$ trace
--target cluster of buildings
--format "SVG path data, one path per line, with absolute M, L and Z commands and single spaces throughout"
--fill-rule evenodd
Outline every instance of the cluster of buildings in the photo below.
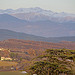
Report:
M 11 51 L 8 49 L 0 48 L 0 51 L 5 51 L 6 49 L 9 53 Z
M 6 60 L 12 60 L 12 58 L 8 57 L 0 57 L 0 60 L 3 60 L 1 61 Z M 0 51 L 6 51 L 6 49 L 0 48 Z M 10 50 L 7 51 L 10 52 Z
M 1 57 L 2 62 L 4 60 L 12 60 L 12 58 L 6 57 Z

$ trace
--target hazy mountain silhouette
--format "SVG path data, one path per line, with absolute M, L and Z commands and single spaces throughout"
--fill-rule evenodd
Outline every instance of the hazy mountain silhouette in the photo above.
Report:
M 39 36 L 49 37 L 53 37 L 68 36 L 74 36 L 75 34 L 75 22 L 72 22 L 72 21 L 60 23 L 51 21 L 50 20 L 38 21 L 31 22 L 19 19 L 10 15 L 6 14 L 0 14 L 0 29 L 6 29 L 15 31 L 22 32 L 29 34 L 31 34 Z
M 24 33 L 16 32 L 4 29 L 0 29 L 0 40 L 14 39 L 22 39 L 27 40 L 40 41 L 53 42 L 67 41 L 75 41 L 75 36 L 67 37 L 51 37 L 49 38 L 37 36 Z

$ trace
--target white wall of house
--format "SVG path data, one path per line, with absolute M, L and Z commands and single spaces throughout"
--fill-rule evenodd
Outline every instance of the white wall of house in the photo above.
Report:
M 1 56 L 1 60 L 12 60 L 12 58 L 2 57 Z

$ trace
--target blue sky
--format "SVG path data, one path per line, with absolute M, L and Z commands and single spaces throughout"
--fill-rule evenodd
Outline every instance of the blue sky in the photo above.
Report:
M 6 9 L 13 8 L 11 9 L 24 8 L 37 7 L 42 7 L 40 8 L 51 10 L 55 12 L 63 12 L 74 13 L 75 15 L 75 0 L 0 0 L 0 9 Z

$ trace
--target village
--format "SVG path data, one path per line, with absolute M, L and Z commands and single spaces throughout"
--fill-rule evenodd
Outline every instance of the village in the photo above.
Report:
M 7 62 L 7 60 L 11 61 L 13 59 L 9 57 L 4 57 L 4 55 L 2 55 L 1 57 L 0 55 L 0 59 L 1 61 L 6 60 Z M 0 48 L 0 52 L 4 52 L 2 53 L 8 52 L 9 53 L 11 51 L 3 48 Z

